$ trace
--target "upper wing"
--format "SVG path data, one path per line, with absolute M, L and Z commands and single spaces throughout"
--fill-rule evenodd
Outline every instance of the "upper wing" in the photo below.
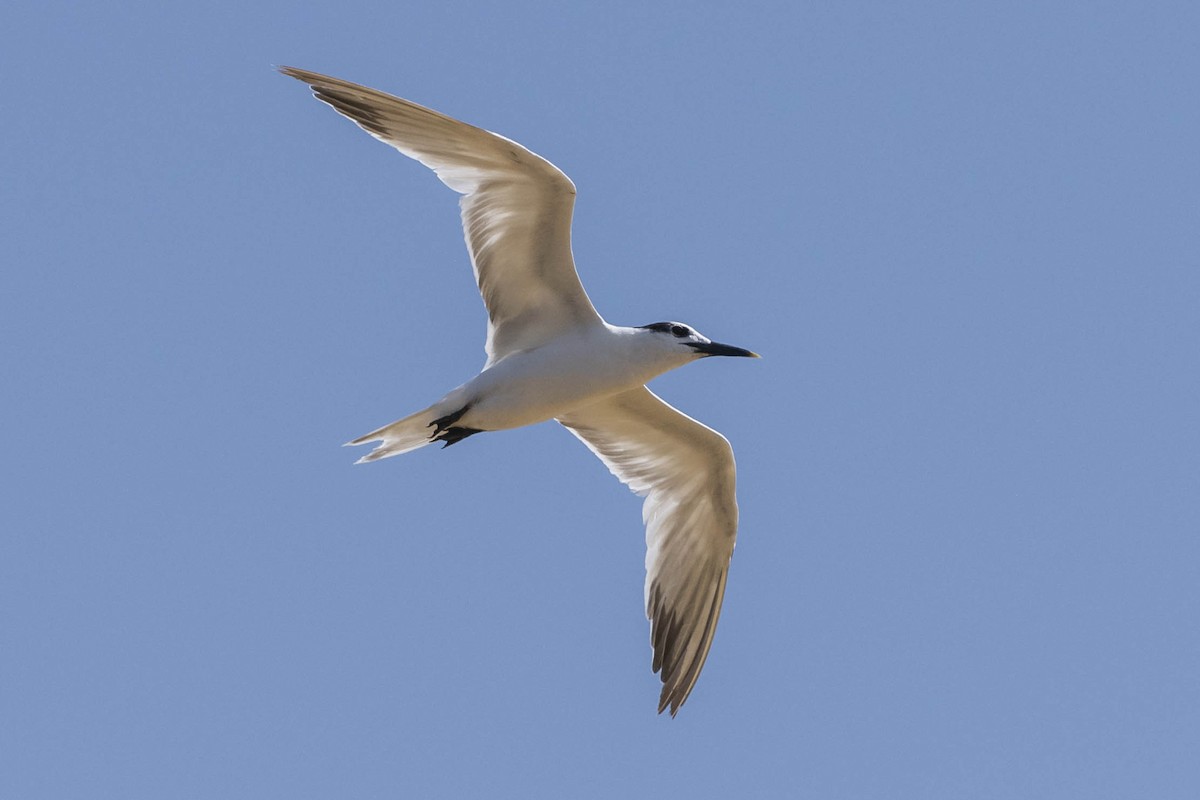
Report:
M 487 350 L 490 364 L 515 351 L 532 348 L 558 336 L 565 329 L 601 321 L 580 283 L 573 260 L 569 235 L 576 188 L 566 175 L 549 162 L 509 139 L 461 122 L 401 98 L 335 78 L 290 67 L 280 67 L 281 72 L 311 85 L 315 96 L 377 138 L 435 171 L 444 184 L 464 195 L 461 201 L 463 227 L 476 278 L 489 315 Z
M 645 595 L 647 614 L 652 623 L 653 668 L 664 682 L 658 712 L 669 706 L 673 716 L 691 692 L 707 656 L 718 621 L 737 530 L 738 512 L 735 494 L 736 471 L 732 450 L 724 436 L 674 409 L 643 386 L 599 401 L 557 419 L 583 441 L 625 485 L 646 498 L 643 509 L 647 543 Z

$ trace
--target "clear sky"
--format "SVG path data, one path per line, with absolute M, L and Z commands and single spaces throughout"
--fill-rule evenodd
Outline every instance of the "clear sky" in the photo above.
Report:
M 1195 3 L 511 3 L 417 2 L 89 3 L 16 1 L 0 9 L 0 370 L 0 797 L 35 798 L 1197 798 L 1200 788 L 1200 9 Z M 271 65 L 293 64 L 388 90 L 516 139 L 560 166 L 578 185 L 574 247 L 583 281 L 603 315 L 622 325 L 676 319 L 765 355 L 762 361 L 712 359 L 656 380 L 655 391 L 729 437 L 737 453 L 742 524 L 715 649 L 679 718 L 658 717 L 644 613 L 640 504 L 571 436 L 551 423 L 358 467 L 340 443 L 428 404 L 483 365 L 484 316 L 459 232 L 456 196 L 428 173 L 339 118 Z

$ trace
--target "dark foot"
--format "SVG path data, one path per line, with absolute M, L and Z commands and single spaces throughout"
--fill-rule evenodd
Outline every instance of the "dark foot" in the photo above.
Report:
M 427 425 L 436 429 L 430 437 L 431 441 L 444 441 L 443 449 L 483 430 L 453 425 L 469 410 L 469 406 L 465 406 L 458 411 L 435 420 Z
M 431 427 L 435 428 L 434 434 L 430 435 L 432 440 L 438 440 L 438 435 L 447 430 L 465 414 L 469 410 L 469 406 L 464 406 L 463 408 L 453 413 L 437 419 L 429 423 L 427 427 Z
M 444 442 L 443 449 L 468 437 L 484 431 L 478 429 L 455 426 L 449 428 L 437 435 L 433 436 L 433 441 L 440 441 Z

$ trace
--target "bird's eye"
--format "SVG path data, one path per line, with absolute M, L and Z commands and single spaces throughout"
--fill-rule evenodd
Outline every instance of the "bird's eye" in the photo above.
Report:
M 688 336 L 690 332 L 687 328 L 681 325 L 673 325 L 670 330 L 673 336 L 680 338 Z

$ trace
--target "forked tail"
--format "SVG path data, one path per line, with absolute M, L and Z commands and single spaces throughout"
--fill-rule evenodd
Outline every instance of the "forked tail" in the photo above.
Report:
M 434 429 L 431 425 L 437 417 L 436 405 L 389 424 L 349 442 L 344 446 L 355 446 L 377 441 L 383 442 L 371 452 L 359 459 L 356 463 L 365 463 L 408 452 L 430 444 L 433 440 Z
M 446 407 L 454 408 L 444 399 L 429 408 L 376 430 L 350 442 L 345 446 L 354 446 L 376 441 L 382 442 L 376 449 L 356 462 L 361 463 L 373 461 L 414 450 L 436 441 L 443 442 L 443 448 L 482 431 L 478 429 L 454 424 L 466 414 L 470 406 L 463 406 L 449 414 L 442 413 Z

